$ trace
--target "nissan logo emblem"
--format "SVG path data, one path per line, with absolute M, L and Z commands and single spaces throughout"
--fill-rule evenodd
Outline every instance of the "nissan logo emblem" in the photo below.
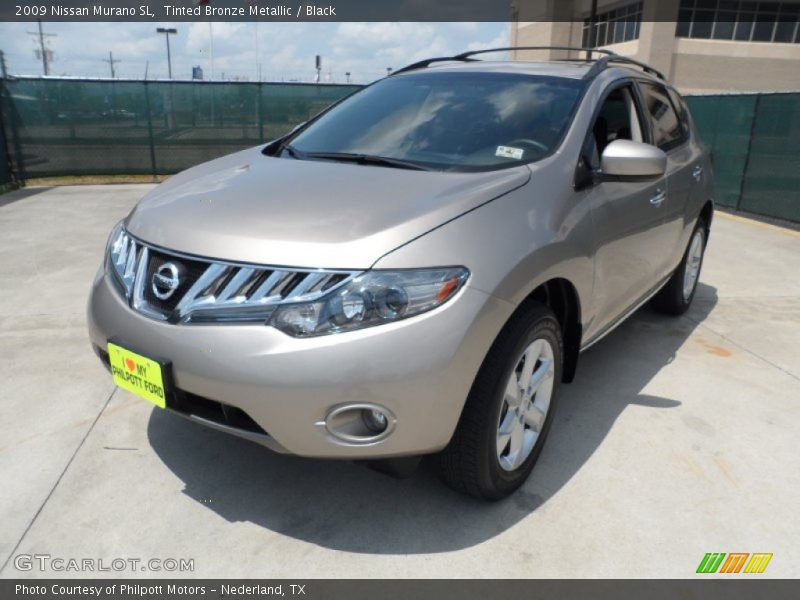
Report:
M 178 267 L 172 262 L 162 264 L 153 275 L 151 287 L 154 295 L 161 300 L 165 300 L 169 299 L 180 285 L 180 275 Z

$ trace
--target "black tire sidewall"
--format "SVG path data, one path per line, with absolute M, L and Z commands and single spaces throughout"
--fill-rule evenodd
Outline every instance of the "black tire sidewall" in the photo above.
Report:
M 699 282 L 705 255 L 705 251 L 707 240 L 707 235 L 704 223 L 700 220 L 692 232 L 683 260 L 680 266 L 680 280 L 677 292 L 678 292 L 679 300 L 687 310 L 691 304 L 695 295 Z M 689 253 L 691 249 L 692 243 L 699 230 L 702 236 L 702 249 L 698 271 L 698 274 L 691 293 L 688 298 L 685 298 L 683 292 L 687 269 L 686 269 L 689 258 Z

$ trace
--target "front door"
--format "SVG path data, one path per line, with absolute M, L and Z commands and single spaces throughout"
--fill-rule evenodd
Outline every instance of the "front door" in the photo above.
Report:
M 669 246 L 665 223 L 666 181 L 664 177 L 637 181 L 602 181 L 591 188 L 586 199 L 591 205 L 595 243 L 595 272 L 592 323 L 584 335 L 587 340 L 599 334 L 650 292 L 658 282 L 658 276 L 665 264 Z M 606 98 L 597 116 L 587 139 L 590 150 L 586 159 L 595 167 L 599 167 L 601 153 L 609 143 L 620 138 L 649 143 L 650 135 L 633 83 L 627 83 L 613 89 Z

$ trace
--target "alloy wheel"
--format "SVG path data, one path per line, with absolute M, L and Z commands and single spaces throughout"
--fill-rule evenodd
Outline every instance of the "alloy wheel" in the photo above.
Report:
M 531 454 L 542 431 L 549 410 L 554 384 L 554 354 L 552 346 L 547 340 L 539 338 L 529 344 L 519 358 L 507 382 L 497 428 L 496 441 L 497 457 L 503 470 L 512 471 L 520 467 Z

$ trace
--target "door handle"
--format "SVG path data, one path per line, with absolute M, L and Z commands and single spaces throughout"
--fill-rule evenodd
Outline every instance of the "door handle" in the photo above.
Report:
M 657 189 L 655 194 L 650 198 L 650 203 L 658 208 L 662 204 L 666 197 L 666 191 L 659 189 Z
M 703 172 L 703 168 L 701 166 L 697 165 L 693 170 L 692 174 L 695 179 L 699 182 L 701 178 Z

